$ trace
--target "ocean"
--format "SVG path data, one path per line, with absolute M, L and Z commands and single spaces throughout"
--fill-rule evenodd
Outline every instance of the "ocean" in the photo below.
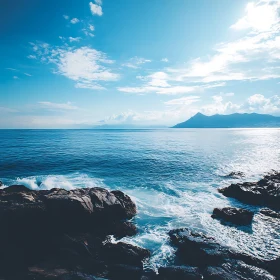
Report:
M 173 262 L 174 249 L 169 243 L 167 232 L 174 228 L 185 227 L 203 232 L 217 239 L 220 243 L 263 259 L 271 259 L 280 255 L 280 223 L 276 224 L 274 219 L 258 214 L 259 207 L 243 204 L 234 199 L 227 198 L 217 192 L 217 188 L 227 186 L 233 182 L 258 180 L 267 172 L 280 169 L 280 129 L 144 129 L 142 130 L 0 130 L 0 180 L 7 186 L 13 184 L 22 184 L 32 189 L 50 189 L 56 187 L 68 189 L 88 187 L 103 187 L 111 190 L 118 189 L 130 195 L 137 205 L 138 214 L 133 220 L 140 231 L 136 236 L 123 239 L 124 241 L 150 249 L 152 253 L 151 259 L 145 263 L 145 267 L 155 269 L 159 266 Z M 242 207 L 253 210 L 256 214 L 251 227 L 236 227 L 224 225 L 210 217 L 215 207 L 224 207 L 226 206 Z M 233 171 L 242 171 L 246 176 L 240 180 L 224 176 Z

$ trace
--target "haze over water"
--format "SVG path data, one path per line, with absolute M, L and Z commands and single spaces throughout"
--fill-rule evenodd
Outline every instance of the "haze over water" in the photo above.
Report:
M 232 206 L 250 208 L 257 213 L 259 208 L 243 204 L 235 200 L 224 197 L 216 191 L 218 187 L 227 186 L 232 182 L 257 180 L 264 174 L 274 169 L 279 171 L 280 151 L 280 129 L 159 129 L 157 130 L 0 130 L 0 179 L 7 186 L 13 184 L 23 184 L 32 189 L 50 189 L 56 187 L 68 189 L 88 187 L 104 187 L 110 189 L 119 189 L 131 196 L 137 205 L 139 214 L 133 220 L 139 229 L 138 235 L 125 240 L 152 250 L 153 256 L 145 266 L 154 268 L 168 262 L 172 262 L 173 248 L 169 245 L 167 233 L 171 228 L 185 227 L 202 231 L 215 238 L 221 243 L 262 258 L 269 259 L 280 254 L 280 226 L 272 219 L 256 213 L 251 227 L 238 228 L 224 225 L 210 217 L 214 207 Z M 223 176 L 233 171 L 241 171 L 245 173 L 245 179 L 231 179 Z

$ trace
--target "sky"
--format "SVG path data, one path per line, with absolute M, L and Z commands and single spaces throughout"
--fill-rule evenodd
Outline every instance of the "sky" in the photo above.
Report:
M 229 0 L 94 0 L 68 0 L 0 0 L 0 128 L 89 128 L 99 126 L 137 126 L 141 127 L 170 126 L 186 120 L 198 112 L 208 115 L 253 112 L 262 113 L 280 116 L 280 0 L 233 1 Z

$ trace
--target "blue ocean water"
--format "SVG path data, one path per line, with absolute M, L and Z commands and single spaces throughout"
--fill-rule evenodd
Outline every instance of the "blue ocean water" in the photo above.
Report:
M 159 129 L 157 130 L 0 130 L 0 179 L 7 186 L 14 183 L 23 184 L 32 189 L 47 189 L 58 187 L 67 189 L 98 186 L 110 189 L 119 189 L 130 195 L 137 204 L 139 214 L 133 219 L 139 229 L 137 236 L 123 239 L 127 242 L 148 248 L 153 252 L 152 258 L 145 265 L 151 269 L 172 262 L 174 250 L 168 241 L 167 233 L 171 228 L 184 227 L 202 231 L 215 238 L 221 243 L 255 256 L 266 259 L 275 258 L 280 252 L 280 224 L 273 219 L 258 214 L 258 207 L 249 206 L 223 196 L 216 191 L 218 187 L 225 186 L 242 179 L 231 179 L 223 176 L 233 171 L 243 171 L 246 177 L 242 180 L 257 180 L 268 171 L 280 169 L 280 129 Z M 245 227 L 238 228 L 224 225 L 211 218 L 213 207 L 233 206 L 249 208 L 256 212 L 251 228 Z

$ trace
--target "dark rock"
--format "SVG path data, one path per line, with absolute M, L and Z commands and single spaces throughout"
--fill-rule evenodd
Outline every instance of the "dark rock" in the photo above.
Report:
M 198 268 L 194 267 L 186 266 L 169 266 L 167 267 L 163 267 L 159 268 L 158 273 L 159 271 L 159 277 L 157 277 L 161 280 L 175 280 L 173 279 L 180 280 L 199 280 L 203 279 L 203 277 Z
M 28 275 L 34 279 L 59 279 L 70 275 L 74 279 L 73 273 L 82 273 L 92 278 L 76 278 L 80 279 L 94 279 L 92 275 L 100 275 L 108 272 L 108 264 L 139 264 L 148 254 L 144 249 L 125 244 L 117 246 L 121 253 L 121 260 L 114 253 L 114 249 L 111 250 L 113 257 L 108 257 L 104 252 L 109 249 L 103 243 L 108 233 L 120 237 L 136 234 L 136 226 L 124 220 L 136 214 L 136 206 L 128 196 L 119 191 L 112 192 L 99 188 L 76 189 L 69 191 L 63 189 L 41 190 L 37 191 L 31 190 L 21 185 L 15 185 L 0 190 L 0 222 L 1 226 L 0 237 L 0 278 L 17 275 L 10 279 L 24 279 Z M 50 266 L 39 267 L 38 264 L 44 262 L 51 263 Z
M 115 280 L 123 279 L 132 280 L 130 279 L 136 280 L 140 280 L 142 276 L 143 270 L 144 269 L 138 266 L 134 266 L 121 264 L 116 264 L 118 265 L 114 265 L 109 268 L 109 277 L 112 279 L 117 279 Z
M 1 180 L 0 182 L 0 187 L 4 186 L 3 185 L 3 182 Z
M 180 260 L 180 261 L 188 265 L 196 266 L 203 269 L 208 266 L 219 266 L 226 261 L 229 262 L 241 261 L 248 265 L 249 265 L 264 269 L 276 276 L 280 277 L 280 258 L 270 261 L 266 261 L 255 258 L 243 253 L 237 252 L 230 248 L 221 245 L 217 243 L 214 239 L 203 234 L 199 232 L 193 232 L 188 229 L 176 229 L 169 232 L 170 237 L 173 244 L 179 248 L 176 253 Z
M 111 234 L 112 234 L 117 238 L 122 238 L 126 236 L 133 236 L 137 234 L 137 228 L 135 224 L 130 222 L 116 222 L 110 226 L 111 230 L 111 232 L 108 228 L 108 233 Z
M 227 175 L 224 177 L 239 178 L 245 177 L 245 173 L 238 171 L 235 172 L 234 170 L 233 172 L 231 172 Z
M 264 178 L 257 182 L 249 182 L 234 184 L 232 184 L 228 187 L 223 188 L 218 191 L 228 197 L 235 198 L 243 202 L 251 204 L 260 205 L 264 205 L 276 209 L 280 209 L 280 173 L 273 173 L 275 174 L 266 175 Z
M 31 190 L 23 185 L 12 185 L 8 187 L 1 190 L 1 192 L 9 193 L 22 192 L 31 192 Z
M 251 224 L 253 217 L 254 213 L 250 211 L 243 209 L 239 208 L 241 209 L 236 208 L 228 207 L 226 208 L 215 208 L 213 211 L 212 218 L 221 219 L 225 221 L 233 223 L 239 225 L 246 225 Z
M 217 243 L 213 238 L 207 236 L 202 233 L 198 232 L 193 232 L 188 229 L 177 229 L 169 231 L 169 235 L 173 244 L 178 247 L 176 254 L 185 263 L 189 265 L 201 267 L 217 264 L 223 260 L 224 258 L 228 257 L 229 251 L 224 248 Z
M 245 280 L 249 279 L 260 280 L 276 280 L 276 278 L 268 272 L 265 270 L 254 266 L 248 265 L 241 261 L 234 261 L 230 260 L 227 262 L 222 264 L 221 266 L 217 267 L 209 267 L 207 268 L 205 273 L 204 274 L 204 279 L 207 280 L 229 280 L 227 279 L 236 280 Z
M 279 213 L 267 208 L 263 208 L 265 209 L 261 209 L 260 212 L 261 214 L 274 218 L 276 218 L 280 219 L 280 213 Z
M 142 267 L 142 261 L 150 257 L 150 253 L 149 250 L 140 247 L 125 243 L 121 242 L 115 243 L 117 244 L 109 243 L 105 244 L 105 245 L 102 251 L 103 257 L 108 261 L 112 263 L 134 265 Z

